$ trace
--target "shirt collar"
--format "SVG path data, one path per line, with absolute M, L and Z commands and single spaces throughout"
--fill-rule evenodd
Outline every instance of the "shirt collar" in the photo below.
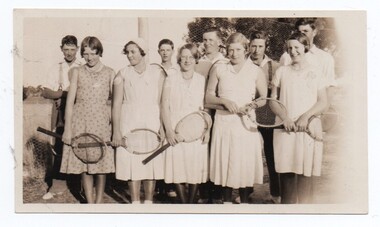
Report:
M 318 48 L 313 44 L 309 50 L 310 53 L 315 54 Z

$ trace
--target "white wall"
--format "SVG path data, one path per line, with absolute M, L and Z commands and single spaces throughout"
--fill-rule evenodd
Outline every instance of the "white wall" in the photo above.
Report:
M 78 46 L 84 37 L 91 35 L 99 38 L 103 45 L 104 50 L 103 55 L 102 62 L 117 71 L 128 64 L 128 60 L 122 53 L 123 47 L 128 40 L 138 36 L 137 25 L 137 18 L 125 17 L 108 17 L 104 18 L 98 17 L 64 17 L 60 18 L 54 17 L 33 17 L 24 19 L 24 33 L 23 40 L 19 41 L 24 43 L 19 55 L 24 59 L 23 66 L 23 86 L 35 86 L 45 84 L 46 79 L 49 68 L 54 64 L 62 60 L 63 56 L 60 50 L 61 41 L 62 37 L 69 34 L 74 35 L 78 38 Z M 183 38 L 187 31 L 187 22 L 191 21 L 191 18 L 148 18 L 149 33 L 149 62 L 161 62 L 157 50 L 157 46 L 159 41 L 164 38 L 169 38 L 175 43 L 175 50 L 184 43 Z M 79 52 L 76 58 L 81 59 Z

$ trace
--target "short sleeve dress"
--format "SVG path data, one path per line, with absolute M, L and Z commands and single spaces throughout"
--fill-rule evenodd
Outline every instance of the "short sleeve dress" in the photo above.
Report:
M 120 70 L 123 79 L 124 91 L 123 102 L 121 110 L 121 132 L 124 137 L 132 130 L 138 128 L 146 128 L 158 132 L 161 124 L 160 117 L 159 97 L 162 89 L 160 82 L 162 75 L 160 70 L 155 67 L 148 66 L 146 70 L 141 74 L 137 73 L 132 66 L 128 66 Z M 139 154 L 132 154 L 122 147 L 118 147 L 116 150 L 116 178 L 120 180 L 134 180 L 157 179 L 163 179 L 164 175 L 164 163 L 163 154 L 160 154 L 151 161 L 144 165 L 142 161 L 150 155 L 148 154 L 143 155 Z
M 263 184 L 262 138 L 255 125 L 248 120 L 246 116 L 240 116 L 224 110 L 217 110 L 216 112 L 212 135 L 210 158 L 210 179 L 214 184 L 235 188 L 251 187 L 255 184 Z M 262 69 L 255 65 L 250 61 L 246 61 L 240 71 L 236 72 L 231 64 L 221 64 L 217 66 L 216 73 L 219 80 L 217 90 L 218 92 L 217 97 L 225 98 L 233 101 L 239 106 L 243 106 L 252 101 L 256 93 L 256 81 L 259 74 L 263 74 Z
M 73 137 L 77 136 L 82 133 L 90 133 L 100 137 L 104 141 L 110 141 L 111 137 L 111 106 L 106 104 L 111 92 L 111 84 L 115 74 L 112 68 L 104 66 L 97 72 L 90 72 L 85 65 L 77 68 L 74 70 L 78 70 L 78 75 L 76 99 L 73 110 L 72 121 L 72 131 Z M 103 174 L 110 173 L 115 171 L 114 156 L 114 151 L 112 147 L 106 147 L 103 158 L 95 164 L 86 164 L 79 159 L 74 153 L 71 146 L 64 146 L 61 167 L 60 171 L 63 173 L 74 174 L 79 174 L 85 172 L 92 174 Z M 79 143 L 92 142 L 85 139 L 78 141 Z M 98 148 L 87 148 L 90 155 L 92 153 L 90 149 L 100 149 Z
M 197 184 L 206 182 L 208 179 L 208 144 L 202 144 L 202 140 L 197 140 L 190 143 L 180 143 L 168 148 L 165 152 L 165 177 L 164 179 L 166 183 L 184 183 Z M 170 76 L 166 79 L 165 84 L 166 89 L 169 89 L 169 107 L 171 123 L 173 127 L 184 117 L 189 114 L 203 109 L 205 77 L 195 72 L 189 82 L 183 79 L 181 72 L 179 70 L 178 73 Z
M 274 129 L 274 155 L 276 170 L 279 173 L 285 173 L 290 172 L 307 176 L 320 176 L 321 172 L 323 143 L 313 140 L 306 132 L 296 132 L 288 133 L 281 129 Z M 326 83 L 314 68 L 310 66 L 297 71 L 290 65 L 288 66 L 281 66 L 277 71 L 272 81 L 273 85 L 280 88 L 280 101 L 287 107 L 288 115 L 291 119 L 297 119 L 317 102 L 318 90 L 324 88 Z M 310 126 L 311 130 L 315 130 L 316 133 L 322 134 L 321 122 L 317 120 Z

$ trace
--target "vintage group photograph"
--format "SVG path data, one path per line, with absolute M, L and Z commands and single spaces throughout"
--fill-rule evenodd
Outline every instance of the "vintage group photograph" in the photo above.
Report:
M 14 9 L 14 53 L 16 158 L 18 162 L 15 181 L 16 212 L 187 213 L 310 213 L 334 214 L 339 213 L 362 214 L 368 212 L 367 92 L 366 37 L 366 13 L 362 11 L 266 11 L 118 10 Z

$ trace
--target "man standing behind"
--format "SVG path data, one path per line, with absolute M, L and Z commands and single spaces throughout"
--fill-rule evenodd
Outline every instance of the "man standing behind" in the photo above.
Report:
M 271 91 L 269 84 L 270 84 L 275 72 L 279 66 L 279 64 L 268 57 L 265 53 L 268 46 L 269 42 L 268 34 L 263 31 L 254 31 L 250 37 L 250 54 L 249 56 L 253 63 L 262 68 L 265 74 L 267 80 L 268 86 L 268 97 L 270 97 Z M 259 130 L 263 137 L 264 143 L 264 151 L 269 175 L 269 179 L 271 199 L 273 203 L 280 203 L 280 194 L 279 177 L 275 169 L 274 157 L 273 144 L 273 129 L 269 128 L 265 128 L 259 127 Z
M 220 60 L 227 60 L 221 52 L 220 54 L 220 46 L 222 46 L 222 36 L 220 30 L 217 28 L 213 27 L 203 32 L 203 37 L 204 55 L 200 58 L 199 62 L 195 66 L 195 72 L 196 72 L 206 77 L 206 88 L 207 86 L 207 81 L 209 74 L 211 68 L 214 63 Z M 216 186 L 212 184 L 209 180 L 208 182 L 200 184 L 199 190 L 200 198 L 197 203 L 213 203 L 222 204 L 222 190 L 220 186 Z M 212 116 L 214 114 L 210 113 Z
M 164 68 L 168 76 L 175 74 L 179 71 L 179 68 L 177 64 L 173 65 L 172 62 L 172 58 L 174 51 L 174 43 L 169 39 L 163 39 L 159 42 L 158 47 L 158 54 L 160 55 L 161 59 L 161 64 Z M 173 198 L 177 196 L 174 184 L 165 184 L 164 180 L 157 180 L 156 185 L 156 192 L 157 190 L 159 195 L 163 195 L 165 194 L 169 197 Z
M 175 73 L 179 70 L 179 68 L 177 64 L 173 65 L 172 62 L 172 58 L 174 51 L 174 43 L 169 39 L 163 39 L 159 42 L 158 47 L 158 54 L 160 55 L 161 59 L 161 64 L 169 75 Z
M 195 67 L 195 71 L 200 74 L 205 76 L 207 80 L 209 71 L 213 63 L 217 62 L 216 61 L 225 59 L 224 55 L 219 51 L 221 46 L 222 46 L 222 37 L 221 33 L 218 28 L 212 27 L 204 32 L 203 35 L 203 45 L 205 49 L 205 53 L 204 54 L 200 59 L 198 63 Z
M 310 42 L 310 50 L 305 54 L 307 62 L 313 66 L 320 71 L 322 76 L 323 76 L 326 83 L 327 89 L 328 102 L 328 106 L 330 106 L 334 93 L 334 87 L 337 86 L 335 78 L 335 69 L 334 60 L 332 56 L 327 52 L 318 48 L 314 43 L 314 38 L 318 33 L 317 22 L 317 18 L 302 18 L 295 22 L 295 28 L 299 31 L 307 36 Z M 289 53 L 284 53 L 281 57 L 280 61 L 282 65 L 287 65 L 291 64 L 291 59 Z
M 77 41 L 77 37 L 70 35 L 68 35 L 62 38 L 62 39 L 60 48 L 65 58 L 57 64 L 55 64 L 49 72 L 47 87 L 44 88 L 42 95 L 45 98 L 54 100 L 55 106 L 53 107 L 52 120 L 52 129 L 62 136 L 64 127 L 64 118 L 66 98 L 70 82 L 69 71 L 73 68 L 81 65 L 80 61 L 75 58 L 78 50 Z M 59 172 L 61 163 L 63 144 L 60 140 L 56 140 L 54 146 L 54 150 L 56 154 L 53 161 L 53 167 L 51 175 L 52 180 L 51 185 L 47 193 L 42 198 L 46 200 L 51 199 L 56 195 L 62 194 L 68 189 L 66 179 L 66 175 Z

